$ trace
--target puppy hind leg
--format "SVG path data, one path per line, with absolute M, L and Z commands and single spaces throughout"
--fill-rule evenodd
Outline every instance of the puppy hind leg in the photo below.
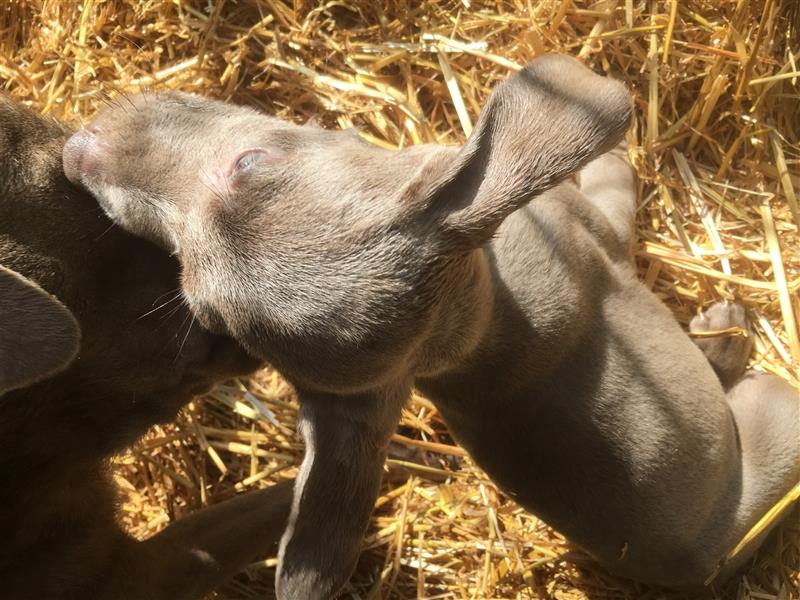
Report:
M 614 150 L 600 156 L 586 165 L 579 173 L 579 188 L 583 195 L 601 212 L 606 216 L 621 245 L 625 250 L 629 249 L 633 239 L 635 213 L 637 206 L 637 186 L 635 173 L 627 158 L 625 145 L 621 144 Z
M 761 518 L 782 499 L 800 480 L 800 395 L 789 383 L 774 375 L 749 370 L 728 393 L 727 398 L 737 426 L 742 456 L 742 487 L 734 522 L 723 524 L 732 532 L 724 553 L 731 551 Z M 767 527 L 724 567 L 718 576 L 719 582 L 733 574 L 756 550 L 767 535 L 794 507 L 788 505 Z

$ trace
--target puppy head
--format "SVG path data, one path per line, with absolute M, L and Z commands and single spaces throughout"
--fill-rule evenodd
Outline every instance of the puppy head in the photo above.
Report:
M 302 385 L 340 392 L 373 387 L 400 375 L 397 370 L 407 369 L 445 310 L 441 299 L 475 274 L 465 257 L 485 243 L 509 214 L 617 143 L 628 127 L 632 107 L 623 85 L 596 75 L 572 59 L 555 55 L 538 59 L 503 83 L 492 94 L 470 139 L 462 149 L 420 145 L 396 153 L 370 146 L 351 134 L 293 125 L 244 108 L 182 94 L 145 95 L 125 99 L 71 139 L 63 153 L 66 175 L 95 194 L 110 217 L 123 227 L 176 253 L 183 266 L 183 289 L 194 311 L 205 325 L 230 334 Z

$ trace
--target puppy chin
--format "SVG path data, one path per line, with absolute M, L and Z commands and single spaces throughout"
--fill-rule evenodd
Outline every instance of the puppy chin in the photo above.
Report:
M 146 209 L 140 206 L 141 201 L 131 202 L 121 207 L 114 202 L 105 201 L 101 200 L 100 204 L 105 207 L 106 214 L 118 225 L 124 230 L 153 244 L 173 256 L 178 256 L 179 248 L 175 238 L 166 228 L 161 226 L 157 216 L 148 213 Z
M 119 225 L 119 217 L 115 212 L 111 203 L 106 200 L 102 195 L 97 193 L 88 185 L 84 185 L 84 188 L 91 193 L 104 213 L 115 225 Z
M 255 358 L 248 353 L 238 344 L 232 339 L 226 337 L 224 338 L 219 338 L 215 344 L 211 357 L 211 364 L 206 371 L 217 378 L 221 377 L 225 378 L 233 376 L 245 376 L 253 373 L 264 366 L 263 361 Z
M 230 331 L 221 315 L 207 303 L 200 301 L 195 301 L 190 299 L 189 302 L 191 311 L 193 312 L 197 320 L 205 329 L 214 334 L 222 336 L 232 337 Z

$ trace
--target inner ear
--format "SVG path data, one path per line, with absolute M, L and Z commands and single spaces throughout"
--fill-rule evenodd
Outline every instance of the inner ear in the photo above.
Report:
M 407 199 L 426 213 L 426 218 L 438 220 L 449 235 L 471 246 L 478 246 L 487 241 L 506 217 L 536 196 L 557 184 L 597 156 L 617 146 L 629 127 L 632 111 L 630 96 L 623 84 L 596 74 L 573 58 L 563 55 L 548 55 L 534 61 L 498 86 L 491 95 L 472 134 L 463 148 L 449 161 L 444 155 L 434 155 L 406 190 Z
M 0 396 L 8 391 L 31 384 L 55 374 L 66 368 L 76 356 L 80 342 L 80 329 L 72 313 L 58 300 L 29 279 L 13 270 L 0 266 Z

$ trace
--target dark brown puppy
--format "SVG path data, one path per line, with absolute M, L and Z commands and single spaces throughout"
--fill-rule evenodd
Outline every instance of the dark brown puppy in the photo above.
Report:
M 61 153 L 67 130 L 0 96 L 0 368 L 0 597 L 16 600 L 201 598 L 248 562 L 274 547 L 284 528 L 292 489 L 288 484 L 245 495 L 182 519 L 144 544 L 125 536 L 115 521 L 114 493 L 105 475 L 105 460 L 137 439 L 150 425 L 170 420 L 192 395 L 209 389 L 216 380 L 252 371 L 258 364 L 229 339 L 211 334 L 191 322 L 187 309 L 180 305 L 172 318 L 162 319 L 164 311 L 149 312 L 178 293 L 178 265 L 168 255 L 112 226 L 91 197 L 73 187 L 62 174 Z

